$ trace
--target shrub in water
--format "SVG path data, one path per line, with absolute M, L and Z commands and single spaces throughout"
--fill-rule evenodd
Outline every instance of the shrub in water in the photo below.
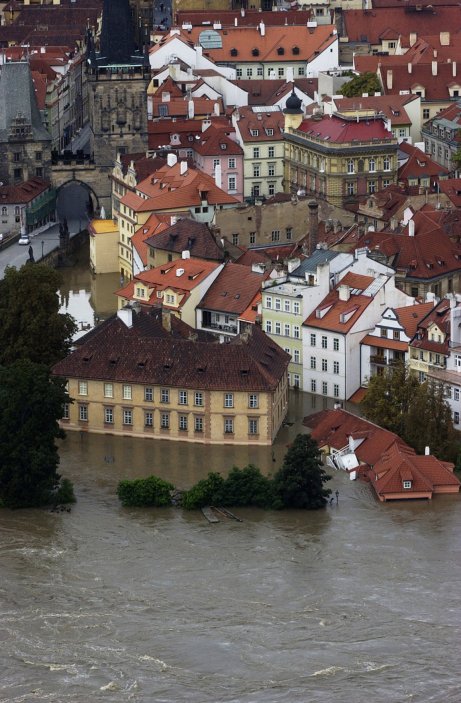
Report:
M 210 472 L 207 478 L 200 481 L 196 484 L 188 491 L 183 494 L 182 501 L 182 506 L 187 509 L 197 509 L 217 502 L 216 498 L 219 494 L 224 481 L 223 477 L 218 473 Z
M 156 476 L 151 476 L 145 479 L 125 480 L 119 483 L 117 489 L 117 495 L 124 506 L 139 507 L 159 507 L 171 505 L 171 491 L 174 490 L 174 486 L 168 482 Z
M 76 499 L 74 493 L 74 488 L 72 483 L 69 479 L 63 478 L 61 481 L 53 499 L 56 504 L 62 504 L 75 503 Z
M 272 480 L 262 475 L 259 469 L 251 464 L 241 469 L 237 467 L 233 467 L 224 482 L 216 498 L 217 505 L 227 506 L 251 506 L 268 508 L 272 506 L 273 500 Z

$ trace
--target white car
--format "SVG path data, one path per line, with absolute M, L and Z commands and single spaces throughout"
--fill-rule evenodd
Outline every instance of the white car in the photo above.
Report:
M 29 235 L 25 234 L 21 234 L 20 239 L 19 237 L 18 244 L 21 245 L 29 245 L 30 243 L 30 239 Z

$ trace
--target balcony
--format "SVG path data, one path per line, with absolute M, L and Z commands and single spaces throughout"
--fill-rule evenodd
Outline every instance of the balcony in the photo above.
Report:
M 370 363 L 377 365 L 384 366 L 393 366 L 397 364 L 399 360 L 393 358 L 389 358 L 385 356 L 377 355 L 370 355 Z
M 202 329 L 207 330 L 205 329 L 210 329 L 215 331 L 222 332 L 228 334 L 238 334 L 238 327 L 235 325 L 223 324 L 219 324 L 211 322 L 202 322 Z

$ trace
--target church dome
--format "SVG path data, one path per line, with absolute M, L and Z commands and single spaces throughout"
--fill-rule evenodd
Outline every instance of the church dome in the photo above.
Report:
M 287 100 L 285 108 L 283 112 L 286 114 L 298 114 L 302 113 L 302 102 L 293 90 L 291 94 Z

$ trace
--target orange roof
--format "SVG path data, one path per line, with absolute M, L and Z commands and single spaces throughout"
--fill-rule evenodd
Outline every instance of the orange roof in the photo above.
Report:
M 241 315 L 245 313 L 248 307 L 252 305 L 256 295 L 260 292 L 262 283 L 268 276 L 253 272 L 249 267 L 233 263 L 228 263 L 220 273 L 211 286 L 200 303 L 199 307 L 203 309 L 208 309 Z
M 344 334 L 350 330 L 373 300 L 373 296 L 361 294 L 375 279 L 371 277 L 348 272 L 335 289 L 331 291 L 308 317 L 303 324 L 307 326 L 338 332 Z M 346 301 L 340 299 L 339 288 L 343 285 L 349 286 L 349 297 Z
M 397 351 L 404 351 L 404 352 L 408 350 L 408 343 L 406 342 L 370 335 L 372 334 L 368 334 L 361 340 L 361 344 L 362 344 L 379 348 L 390 349 Z
M 248 63 L 304 61 L 311 60 L 337 40 L 336 29 L 334 25 L 319 25 L 311 28 L 304 25 L 289 25 L 285 26 L 266 26 L 264 36 L 257 27 L 227 27 L 225 31 L 218 32 L 222 42 L 222 48 L 205 48 L 206 54 L 213 61 L 217 63 L 230 63 L 243 62 Z M 204 31 L 203 27 L 194 27 L 184 36 L 195 44 L 200 44 L 200 34 Z
M 404 329 L 407 336 L 411 339 L 416 332 L 418 324 L 430 313 L 434 306 L 433 302 L 424 303 L 405 307 L 395 308 L 394 310 L 400 323 Z
M 261 291 L 258 292 L 248 306 L 239 317 L 239 319 L 244 321 L 249 322 L 254 324 L 258 316 L 258 304 L 261 303 L 262 298 Z
M 147 255 L 148 247 L 146 243 L 147 239 L 158 234 L 167 229 L 170 223 L 170 216 L 161 215 L 159 216 L 154 213 L 152 213 L 144 225 L 137 229 L 133 236 L 131 238 L 131 243 L 138 253 L 145 267 L 147 264 Z

